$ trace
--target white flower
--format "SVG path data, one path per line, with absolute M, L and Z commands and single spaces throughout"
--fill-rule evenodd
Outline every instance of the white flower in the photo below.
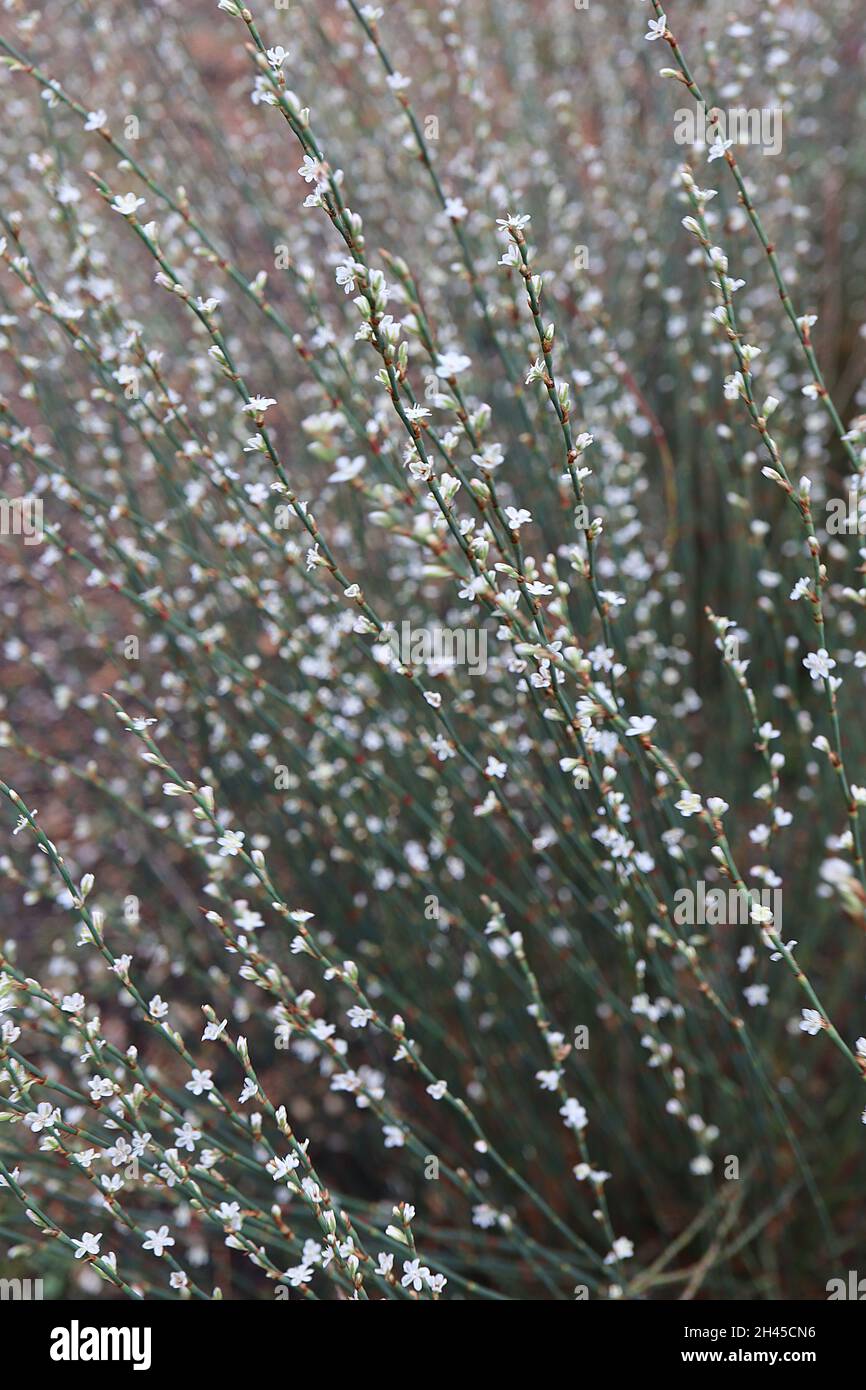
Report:
M 656 725 L 657 721 L 653 716 L 630 716 L 628 723 L 628 727 L 625 731 L 625 736 L 631 737 L 648 735 Z
M 76 1247 L 75 1254 L 75 1259 L 83 1259 L 86 1255 L 99 1256 L 99 1244 L 101 1240 L 101 1234 L 95 1234 L 88 1232 L 84 1232 L 80 1238 L 74 1239 L 74 1243 Z
M 272 1177 L 275 1182 L 279 1181 L 288 1177 L 290 1173 L 298 1167 L 300 1162 L 299 1157 L 295 1154 L 290 1154 L 285 1157 L 271 1159 L 267 1165 L 267 1170 L 271 1173 Z
M 404 1273 L 401 1281 L 402 1287 L 409 1287 L 419 1292 L 425 1285 L 430 1274 L 430 1269 L 421 1265 L 419 1258 L 403 1262 Z
M 236 855 L 241 851 L 245 837 L 244 832 L 238 832 L 230 829 L 224 831 L 217 841 L 220 851 L 220 857 L 232 857 Z
M 507 231 L 512 230 L 521 230 L 531 221 L 531 216 L 527 214 L 514 214 L 506 213 L 505 217 L 496 219 L 497 225 L 502 229 Z
M 24 1122 L 32 1134 L 41 1134 L 43 1129 L 54 1129 L 60 1119 L 60 1112 L 55 1105 L 51 1105 L 49 1101 L 40 1101 L 35 1110 L 24 1116 Z
M 620 1237 L 615 1239 L 611 1250 L 604 1260 L 605 1264 L 609 1264 L 621 1260 L 627 1259 L 632 1257 L 634 1253 L 634 1247 L 632 1241 L 626 1237 Z
M 808 654 L 803 660 L 803 664 L 814 681 L 829 678 L 830 673 L 837 663 L 830 657 L 826 649 L 820 648 L 817 652 Z
M 707 799 L 707 808 L 714 817 L 718 818 L 724 815 L 729 808 L 729 804 L 721 798 L 717 797 L 711 797 Z
M 116 195 L 110 205 L 112 209 L 125 216 L 129 216 L 134 215 L 138 207 L 143 206 L 145 201 L 143 197 L 138 197 L 133 193 L 128 193 L 123 195 Z
M 239 1231 L 242 1226 L 242 1217 L 238 1203 L 223 1201 L 216 1210 L 215 1214 L 223 1223 L 225 1229 L 232 1231 Z
M 724 140 L 718 135 L 709 150 L 708 155 L 708 162 L 712 162 L 717 159 L 723 157 L 733 144 L 733 140 Z
M 765 1006 L 768 1002 L 769 993 L 767 985 L 755 983 L 745 987 L 743 993 L 750 1007 L 754 1007 Z
M 646 41 L 655 41 L 664 37 L 667 25 L 666 17 L 663 13 L 658 19 L 652 19 L 648 21 L 648 30 L 645 36 Z
M 683 817 L 688 818 L 700 812 L 702 808 L 701 798 L 695 793 L 691 792 L 683 792 L 679 800 L 675 803 L 675 807 L 679 810 Z
M 771 909 L 758 903 L 751 903 L 749 910 L 751 921 L 758 924 L 765 924 L 773 921 L 773 914 Z
M 336 267 L 335 276 L 337 285 L 343 287 L 345 294 L 354 293 L 356 289 L 356 278 L 358 270 L 354 262 L 348 262 Z
M 321 178 L 324 172 L 322 164 L 308 155 L 305 155 L 301 166 L 299 167 L 298 172 L 306 183 L 317 183 Z
M 579 1132 L 586 1127 L 588 1118 L 586 1110 L 576 1099 L 569 1097 L 559 1109 L 559 1113 L 563 1117 L 565 1126 Z
M 471 359 L 464 354 L 454 351 L 448 351 L 437 355 L 436 364 L 436 371 L 438 375 L 447 379 L 463 373 L 471 367 Z
M 174 1238 L 170 1236 L 168 1225 L 162 1225 L 156 1230 L 151 1229 L 145 1232 L 146 1238 L 142 1245 L 143 1250 L 152 1251 L 158 1257 L 162 1256 L 164 1249 L 175 1244 Z
M 435 1100 L 441 1100 L 447 1092 L 447 1084 L 444 1080 L 439 1080 L 434 1083 L 429 1084 L 426 1089 L 428 1094 Z
M 194 1152 L 195 1145 L 202 1137 L 201 1131 L 196 1130 L 189 1122 L 185 1122 L 182 1126 L 175 1128 L 174 1132 L 178 1148 L 183 1149 L 189 1152 Z
M 802 1017 L 799 1024 L 800 1030 L 812 1036 L 821 1031 L 824 1025 L 824 1021 L 821 1015 L 816 1009 L 802 1009 Z
M 212 1072 L 207 1069 L 201 1070 L 197 1068 L 192 1068 L 192 1079 L 185 1084 L 185 1088 L 197 1096 L 205 1092 L 213 1089 Z

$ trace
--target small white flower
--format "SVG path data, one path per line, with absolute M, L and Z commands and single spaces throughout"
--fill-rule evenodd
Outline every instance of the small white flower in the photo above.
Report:
M 123 195 L 116 195 L 110 205 L 112 209 L 124 216 L 130 216 L 134 215 L 138 207 L 143 206 L 145 202 L 144 198 L 138 197 L 133 193 L 128 193 Z
M 648 735 L 656 725 L 657 721 L 653 716 L 631 716 L 628 722 L 628 726 L 625 732 L 625 736 L 631 737 Z
M 733 140 L 724 140 L 718 135 L 708 151 L 708 162 L 712 162 L 717 159 L 724 157 L 726 153 L 733 145 Z
M 605 1258 L 604 1263 L 609 1264 L 632 1257 L 634 1253 L 634 1247 L 632 1241 L 626 1237 L 620 1237 L 615 1239 L 611 1250 Z
M 419 1258 L 403 1262 L 404 1273 L 401 1280 L 402 1287 L 409 1287 L 418 1292 L 423 1289 L 430 1274 L 430 1269 L 421 1265 Z
M 745 987 L 743 993 L 750 1007 L 758 1007 L 767 1005 L 769 996 L 768 985 L 756 983 Z
M 586 1109 L 575 1099 L 569 1096 L 558 1111 L 563 1118 L 565 1126 L 578 1132 L 586 1127 L 588 1119 Z
M 820 647 L 817 652 L 808 654 L 803 660 L 803 664 L 814 681 L 829 678 L 831 671 L 836 665 L 835 660 L 830 657 L 826 649 Z
M 820 1032 L 824 1026 L 824 1019 L 816 1009 L 802 1009 L 802 1017 L 799 1024 L 800 1030 L 812 1036 Z
M 207 1069 L 201 1070 L 197 1068 L 192 1068 L 192 1079 L 185 1084 L 185 1088 L 197 1096 L 213 1089 L 212 1072 Z
M 438 354 L 436 361 L 436 371 L 439 376 L 448 379 L 463 373 L 471 367 L 471 359 L 464 354 L 454 351 Z
M 758 924 L 767 924 L 773 920 L 773 914 L 771 909 L 758 903 L 751 903 L 749 911 L 751 921 Z
M 174 1238 L 170 1236 L 168 1225 L 162 1225 L 156 1230 L 152 1229 L 145 1232 L 146 1238 L 141 1247 L 147 1251 L 151 1251 L 158 1257 L 162 1256 L 166 1248 L 175 1244 Z
M 242 850 L 245 837 L 244 832 L 238 832 L 230 829 L 224 831 L 219 838 L 217 842 L 220 850 L 220 857 L 232 857 L 237 855 Z
M 99 1256 L 99 1244 L 101 1240 L 101 1234 L 95 1234 L 88 1232 L 84 1232 L 80 1238 L 74 1238 L 74 1243 L 76 1247 L 75 1254 L 75 1259 L 83 1259 L 86 1255 Z

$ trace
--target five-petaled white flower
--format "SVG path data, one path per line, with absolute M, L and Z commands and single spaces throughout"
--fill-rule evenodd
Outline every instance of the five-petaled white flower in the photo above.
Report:
M 130 216 L 134 215 L 139 206 L 143 206 L 145 201 L 143 197 L 137 197 L 135 193 L 131 192 L 123 195 L 116 195 L 111 204 L 112 209 L 125 216 Z
M 808 654 L 803 660 L 803 664 L 814 681 L 829 678 L 831 671 L 836 665 L 835 660 L 830 657 L 828 651 L 820 647 L 816 652 Z

